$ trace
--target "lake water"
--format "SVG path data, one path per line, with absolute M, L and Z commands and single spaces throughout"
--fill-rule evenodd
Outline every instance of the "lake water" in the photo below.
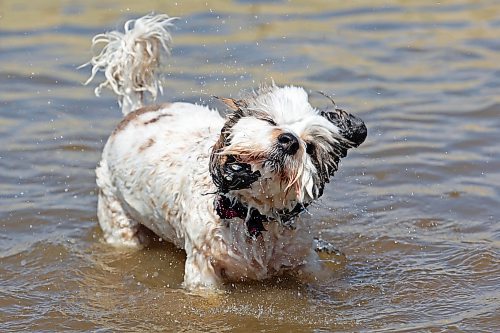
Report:
M 36 1 L 0 0 L 0 331 L 277 331 L 370 331 L 385 332 L 500 331 L 500 3 L 496 1 L 319 1 Z M 182 17 L 173 32 L 174 48 L 162 101 L 191 101 L 216 105 L 209 96 L 238 96 L 239 90 L 249 90 L 270 77 L 278 83 L 302 85 L 312 92 L 312 103 L 320 108 L 329 102 L 314 91 L 322 90 L 334 96 L 338 105 L 363 117 L 370 132 L 367 141 L 359 149 L 351 151 L 319 202 L 310 210 L 317 234 L 334 243 L 345 255 L 345 260 L 336 264 L 328 281 L 306 284 L 285 278 L 261 283 L 237 285 L 217 297 L 198 297 L 181 290 L 184 254 L 162 242 L 140 252 L 121 252 L 104 244 L 96 219 L 96 190 L 94 170 L 105 141 L 122 116 L 111 93 L 95 99 L 92 87 L 82 86 L 90 71 L 75 68 L 88 60 L 92 35 L 121 27 L 124 21 L 153 11 Z

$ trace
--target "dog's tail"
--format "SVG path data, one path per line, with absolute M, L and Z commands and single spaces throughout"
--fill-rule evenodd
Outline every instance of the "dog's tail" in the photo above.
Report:
M 165 14 L 157 15 L 150 14 L 135 20 L 130 20 L 125 23 L 124 32 L 113 31 L 97 35 L 92 39 L 92 50 L 96 45 L 103 44 L 103 48 L 99 53 L 94 55 L 90 61 L 79 68 L 89 65 L 92 65 L 92 72 L 85 85 L 91 82 L 99 71 L 104 72 L 105 80 L 95 89 L 95 93 L 98 97 L 103 87 L 107 87 L 113 90 L 118 96 L 118 101 L 122 109 L 122 113 L 125 115 L 143 106 L 145 92 L 149 92 L 153 100 L 157 98 L 158 90 L 161 94 L 163 91 L 159 74 L 159 70 L 164 61 L 170 54 L 171 43 L 172 39 L 168 29 L 177 18 L 172 18 Z

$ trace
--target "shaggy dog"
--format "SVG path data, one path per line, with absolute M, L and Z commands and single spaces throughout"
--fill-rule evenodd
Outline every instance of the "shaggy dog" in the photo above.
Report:
M 96 90 L 97 96 L 103 87 L 109 87 L 118 95 L 124 116 L 107 141 L 97 170 L 98 200 L 98 219 L 107 242 L 117 246 L 140 247 L 146 240 L 139 226 L 145 226 L 160 237 L 185 250 L 187 257 L 185 265 L 184 286 L 189 289 L 216 288 L 229 281 L 260 280 L 298 269 L 317 267 L 317 251 L 330 251 L 330 245 L 312 238 L 309 224 L 300 217 L 306 207 L 321 196 L 325 185 L 337 169 L 339 161 L 350 148 L 359 146 L 366 138 L 367 130 L 361 119 L 335 107 L 321 111 L 309 105 L 307 92 L 301 87 L 268 85 L 241 99 L 219 98 L 231 111 L 224 117 L 205 106 L 181 102 L 143 106 L 144 95 L 148 92 L 155 98 L 161 86 L 158 76 L 159 66 L 169 54 L 171 39 L 168 29 L 174 19 L 164 15 L 149 15 L 126 23 L 124 34 L 116 31 L 94 36 L 93 46 L 103 43 L 103 48 L 88 64 L 92 65 L 91 81 L 99 70 L 104 72 L 105 80 Z

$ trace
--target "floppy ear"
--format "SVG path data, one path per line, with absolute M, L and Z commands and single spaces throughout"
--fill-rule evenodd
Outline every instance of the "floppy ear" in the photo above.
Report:
M 218 140 L 212 148 L 210 159 L 209 167 L 209 171 L 211 175 L 213 181 L 217 188 L 220 189 L 224 181 L 223 178 L 223 167 L 227 160 L 227 155 L 221 155 L 220 153 L 224 147 L 225 142 L 225 138 L 222 134 Z
M 340 109 L 334 108 L 333 110 L 321 111 L 320 115 L 324 117 L 330 122 L 334 124 L 339 130 L 339 142 L 331 146 L 328 152 L 324 152 L 313 150 L 312 154 L 313 160 L 320 176 L 320 184 L 318 185 L 319 197 L 323 194 L 324 185 L 329 182 L 329 178 L 338 170 L 340 159 L 346 156 L 348 149 L 359 146 L 366 139 L 367 131 L 365 124 L 361 119 Z
M 243 110 L 240 108 L 247 104 L 245 102 L 228 98 L 221 98 L 214 96 L 216 98 L 224 102 L 233 111 L 226 116 L 226 121 L 221 131 L 219 138 L 212 148 L 210 159 L 209 169 L 213 182 L 220 191 L 224 193 L 228 190 L 226 184 L 229 181 L 224 177 L 227 176 L 226 167 L 230 156 L 221 154 L 225 147 L 229 144 L 228 139 L 231 129 L 243 115 Z
M 250 165 L 245 163 L 238 163 L 233 155 L 225 155 L 221 154 L 226 144 L 226 139 L 225 135 L 221 134 L 218 140 L 212 148 L 210 159 L 209 170 L 215 185 L 220 193 L 226 193 L 232 190 L 237 190 L 249 188 L 261 175 L 259 171 L 252 172 Z M 222 133 L 228 130 L 223 129 Z M 226 126 L 230 126 L 227 123 Z
M 346 139 L 347 143 L 352 147 L 357 147 L 364 142 L 367 136 L 367 129 L 362 119 L 347 112 L 341 109 L 335 108 L 334 110 L 326 111 L 322 111 L 321 115 L 339 128 L 340 133 L 342 137 Z
M 238 100 L 230 98 L 219 97 L 217 96 L 212 96 L 215 98 L 223 102 L 227 107 L 233 111 L 242 110 L 240 109 L 245 108 L 249 105 L 243 100 Z

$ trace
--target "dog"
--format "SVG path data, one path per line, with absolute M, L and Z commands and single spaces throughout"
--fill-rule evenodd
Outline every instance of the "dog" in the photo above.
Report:
M 361 119 L 338 108 L 332 100 L 332 107 L 321 111 L 309 104 L 307 92 L 302 87 L 277 85 L 273 82 L 240 99 L 216 97 L 229 109 L 226 116 L 205 106 L 181 102 L 144 105 L 148 92 L 153 100 L 161 91 L 160 66 L 169 57 L 172 39 L 169 30 L 176 18 L 151 14 L 125 23 L 125 32 L 114 31 L 95 36 L 91 46 L 103 45 L 102 51 L 95 53 L 88 65 L 92 66 L 92 73 L 86 84 L 92 81 L 98 72 L 104 72 L 105 79 L 95 90 L 97 97 L 106 86 L 117 94 L 124 117 L 114 130 L 105 145 L 101 160 L 96 170 L 98 193 L 97 215 L 106 242 L 115 246 L 142 247 L 147 241 L 142 226 L 147 227 L 159 237 L 174 244 L 186 252 L 184 287 L 190 290 L 222 288 L 226 283 L 236 281 L 261 280 L 318 265 L 318 251 L 333 251 L 330 244 L 314 238 L 310 229 L 311 224 L 302 217 L 308 206 L 322 196 L 324 188 L 337 169 L 340 159 L 345 157 L 348 149 L 359 146 L 367 136 L 366 126 Z

